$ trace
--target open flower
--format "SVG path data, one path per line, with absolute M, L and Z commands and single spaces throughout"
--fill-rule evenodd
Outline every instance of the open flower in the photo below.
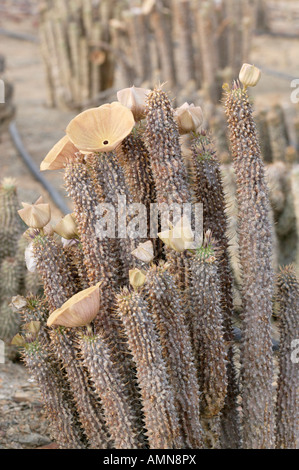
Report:
M 139 244 L 136 249 L 135 249 L 131 252 L 133 256 L 134 256 L 138 259 L 146 263 L 148 263 L 152 261 L 154 257 L 153 245 L 151 241 L 150 240 Z
M 77 152 L 78 152 L 78 148 L 69 140 L 68 136 L 65 136 L 57 142 L 49 152 L 41 163 L 40 168 L 41 171 L 48 170 L 52 170 L 61 169 L 65 167 L 74 157 Z
M 51 218 L 51 212 L 50 205 L 44 203 L 41 196 L 34 204 L 30 204 L 22 202 L 23 209 L 19 210 L 18 213 L 22 219 L 28 226 L 32 228 L 36 228 L 40 229 L 46 226 L 49 222 Z
M 52 313 L 48 319 L 47 324 L 48 326 L 57 325 L 68 327 L 72 327 L 87 326 L 95 318 L 99 311 L 100 305 L 100 295 L 99 288 L 100 282 L 93 286 L 88 288 L 74 295 L 59 308 Z
M 158 233 L 158 237 L 169 247 L 176 251 L 181 252 L 187 249 L 190 245 L 194 238 L 193 232 L 190 225 L 189 221 L 184 215 L 177 223 L 174 227 L 170 223 L 170 229 Z
M 70 240 L 75 238 L 78 236 L 78 232 L 76 222 L 73 216 L 73 214 L 67 214 L 65 217 L 61 218 L 61 219 L 53 228 L 54 232 L 65 239 Z
M 146 101 L 147 96 L 151 90 L 143 88 L 137 88 L 133 85 L 132 87 L 123 89 L 117 92 L 117 97 L 120 103 L 130 109 L 132 112 L 136 121 L 141 120 L 144 116 L 144 112 Z
M 105 152 L 112 151 L 131 131 L 135 123 L 132 112 L 125 106 L 118 102 L 114 102 L 110 104 L 105 104 L 97 108 L 93 108 L 82 112 L 71 121 L 67 127 L 66 131 L 68 136 L 71 141 L 82 153 Z
M 180 133 L 185 134 L 192 131 L 196 132 L 202 124 L 203 120 L 203 115 L 201 107 L 197 106 L 194 106 L 194 104 L 188 104 L 186 101 L 184 104 L 175 110 L 175 117 L 177 121 Z

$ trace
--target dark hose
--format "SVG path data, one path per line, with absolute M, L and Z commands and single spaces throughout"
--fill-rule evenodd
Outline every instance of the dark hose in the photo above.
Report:
M 42 186 L 46 189 L 56 206 L 65 214 L 70 213 L 70 210 L 66 204 L 63 199 L 54 187 L 44 178 L 39 169 L 34 162 L 24 147 L 23 143 L 17 128 L 16 123 L 12 121 L 9 127 L 9 131 L 14 144 L 20 155 L 22 159 L 36 180 L 40 182 Z

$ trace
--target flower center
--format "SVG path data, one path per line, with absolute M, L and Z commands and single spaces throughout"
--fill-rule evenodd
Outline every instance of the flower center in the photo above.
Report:
M 106 140 L 102 142 L 104 143 L 102 144 L 107 145 L 109 143 L 108 140 Z

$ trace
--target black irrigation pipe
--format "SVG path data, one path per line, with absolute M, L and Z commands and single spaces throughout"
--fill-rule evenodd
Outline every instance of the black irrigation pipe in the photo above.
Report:
M 287 74 L 283 72 L 278 71 L 271 69 L 269 69 L 257 63 L 254 64 L 264 73 L 268 75 L 271 75 L 284 80 L 291 81 L 292 81 L 299 78 L 299 73 L 297 77 Z
M 0 28 L 0 35 L 2 35 L 15 39 L 22 40 L 30 42 L 39 43 L 39 39 L 37 36 L 26 33 L 15 32 L 13 31 L 2 28 Z
M 17 128 L 15 121 L 12 121 L 9 126 L 9 130 L 12 140 L 22 159 L 30 171 L 37 181 L 41 183 L 41 184 L 49 194 L 51 198 L 57 207 L 65 214 L 70 213 L 70 210 L 66 204 L 63 199 L 57 191 L 44 177 L 40 172 L 39 168 L 36 165 L 29 154 L 24 147 L 23 143 Z

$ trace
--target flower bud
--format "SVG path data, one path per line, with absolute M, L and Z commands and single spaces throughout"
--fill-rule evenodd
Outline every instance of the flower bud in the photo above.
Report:
M 27 305 L 27 301 L 26 298 L 20 295 L 19 295 L 12 297 L 11 302 L 9 305 L 15 309 L 17 310 L 21 310 L 23 308 Z
M 144 263 L 149 263 L 153 260 L 154 256 L 153 245 L 151 241 L 150 240 L 143 243 L 139 244 L 137 248 L 132 251 L 132 255 L 134 256 L 141 261 L 146 262 Z
M 40 330 L 41 323 L 38 321 L 32 321 L 32 322 L 25 324 L 23 327 L 25 331 L 34 335 L 36 335 Z
M 137 88 L 133 85 L 132 87 L 123 89 L 117 92 L 117 97 L 119 102 L 123 105 L 130 109 L 134 116 L 135 121 L 141 120 L 144 116 L 144 112 L 146 100 L 147 96 L 151 90 L 143 88 Z
M 252 65 L 245 63 L 242 67 L 239 74 L 239 78 L 240 82 L 245 86 L 243 87 L 252 87 L 256 86 L 256 85 L 260 79 L 261 75 L 261 73 L 260 69 L 259 69 L 253 65 Z
M 16 334 L 13 338 L 11 342 L 11 344 L 19 347 L 24 347 L 26 345 L 26 341 L 25 341 L 24 337 L 19 334 Z
M 51 218 L 51 212 L 50 205 L 43 203 L 42 198 L 39 198 L 34 204 L 22 203 L 23 209 L 19 210 L 18 213 L 22 219 L 28 226 L 32 228 L 36 228 L 40 229 L 46 226 L 49 222 Z
M 68 214 L 60 220 L 54 227 L 53 229 L 57 234 L 65 239 L 70 240 L 76 238 L 78 235 L 77 227 L 76 222 L 72 214 Z
M 129 270 L 129 277 L 130 283 L 134 289 L 135 289 L 141 286 L 145 283 L 146 277 L 146 273 L 142 270 L 136 268 L 136 269 Z
M 196 132 L 202 124 L 203 120 L 203 115 L 201 107 L 197 106 L 194 106 L 194 104 L 189 105 L 186 101 L 184 104 L 175 110 L 175 117 L 177 121 L 179 129 L 180 134 L 185 134 L 192 131 Z

